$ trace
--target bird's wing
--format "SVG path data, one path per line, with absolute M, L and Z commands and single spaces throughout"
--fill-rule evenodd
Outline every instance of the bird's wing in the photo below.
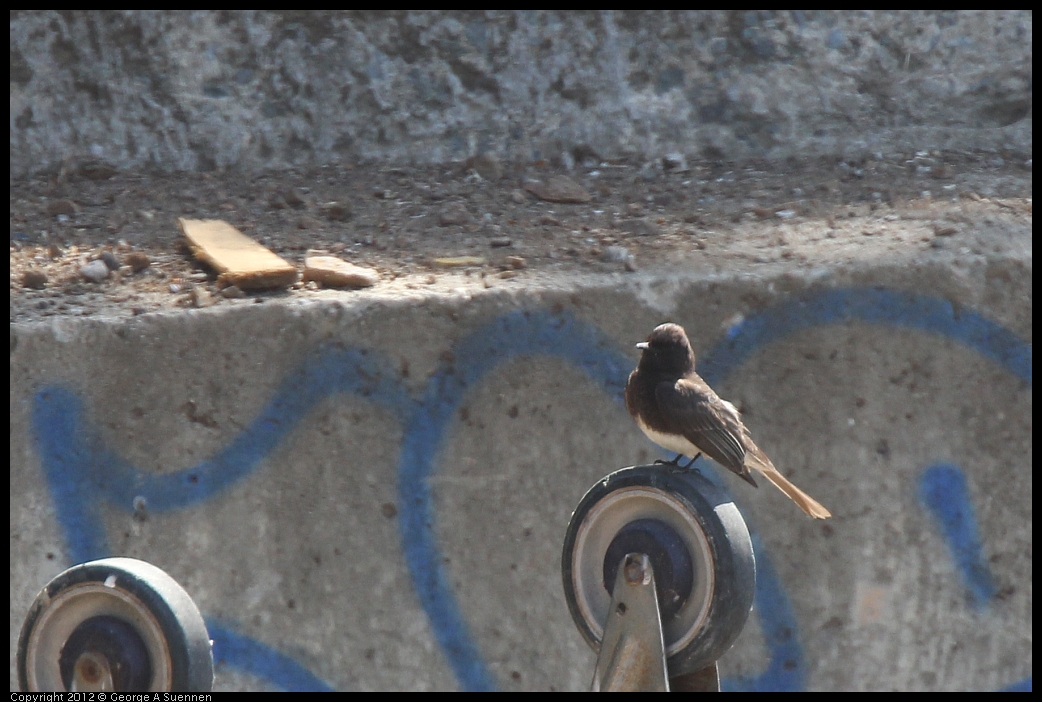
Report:
M 751 482 L 748 469 L 744 466 L 746 449 L 742 441 L 743 427 L 735 407 L 720 399 L 705 382 L 685 378 L 672 382 L 661 382 L 656 387 L 656 398 L 664 419 L 672 424 L 671 431 L 682 435 L 715 461 Z

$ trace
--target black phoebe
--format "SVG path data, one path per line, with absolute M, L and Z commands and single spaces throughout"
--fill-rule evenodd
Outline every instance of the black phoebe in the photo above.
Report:
M 637 368 L 630 374 L 625 393 L 626 407 L 641 429 L 654 443 L 679 454 L 673 462 L 679 464 L 680 455 L 693 456 L 688 468 L 703 453 L 756 487 L 756 483 L 750 474 L 749 468 L 757 470 L 790 498 L 808 515 L 821 519 L 832 516 L 828 510 L 786 479 L 752 440 L 735 406 L 719 397 L 695 371 L 695 356 L 683 328 L 668 322 L 656 327 L 646 341 L 635 345 L 643 351 Z

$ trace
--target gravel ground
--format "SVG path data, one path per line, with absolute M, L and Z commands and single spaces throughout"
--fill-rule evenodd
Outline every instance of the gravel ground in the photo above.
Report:
M 544 163 L 514 165 L 482 157 L 444 167 L 386 167 L 374 164 L 312 172 L 251 175 L 220 173 L 162 175 L 118 172 L 104 163 L 70 161 L 51 178 L 10 183 L 10 281 L 12 322 L 29 322 L 48 316 L 127 316 L 188 307 L 249 304 L 275 298 L 347 296 L 358 293 L 301 281 L 285 290 L 247 293 L 218 287 L 215 273 L 190 257 L 177 224 L 178 217 L 223 219 L 299 267 L 308 252 L 332 255 L 378 272 L 384 292 L 520 285 L 548 274 L 598 273 L 624 275 L 637 271 L 697 266 L 718 270 L 787 261 L 817 265 L 851 264 L 877 256 L 992 255 L 1031 245 L 1031 157 L 1011 154 L 918 152 L 851 163 L 834 160 L 730 163 L 685 161 L 681 155 L 650 164 L 580 162 L 570 171 Z

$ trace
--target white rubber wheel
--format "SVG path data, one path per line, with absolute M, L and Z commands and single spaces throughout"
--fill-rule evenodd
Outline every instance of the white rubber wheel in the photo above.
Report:
M 755 564 L 749 531 L 735 505 L 701 474 L 662 464 L 621 469 L 595 484 L 580 501 L 568 525 L 562 557 L 562 572 L 566 599 L 575 624 L 593 649 L 598 651 L 611 601 L 610 588 L 620 557 L 630 551 L 641 550 L 651 557 L 657 585 L 670 677 L 697 671 L 716 662 L 738 637 L 751 609 L 755 586 Z
M 81 689 L 97 679 L 111 679 L 117 691 L 171 691 L 204 692 L 213 689 L 213 659 L 209 637 L 201 614 L 185 590 L 165 572 L 147 562 L 126 558 L 110 558 L 78 565 L 56 576 L 38 595 L 29 610 L 20 635 L 17 653 L 19 684 L 23 691 L 66 691 L 74 678 Z

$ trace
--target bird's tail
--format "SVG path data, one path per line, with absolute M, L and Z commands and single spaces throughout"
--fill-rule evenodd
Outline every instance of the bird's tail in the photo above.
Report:
M 781 474 L 762 451 L 757 448 L 755 451 L 748 451 L 746 458 L 747 465 L 757 470 L 798 505 L 807 515 L 817 519 L 825 519 L 831 517 L 831 513 L 822 505 L 797 487 Z

